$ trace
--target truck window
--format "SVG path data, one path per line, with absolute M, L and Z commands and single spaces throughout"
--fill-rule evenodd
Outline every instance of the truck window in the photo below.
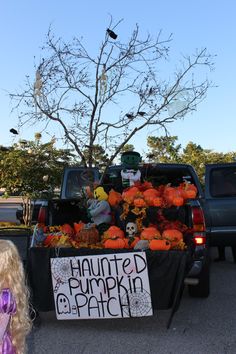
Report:
M 76 170 L 68 172 L 67 182 L 65 196 L 66 194 L 66 198 L 70 199 L 77 198 L 83 196 L 84 190 L 85 187 L 91 184 L 95 181 L 95 172 L 92 170 L 87 169 L 85 170 Z
M 236 194 L 236 167 L 231 167 L 233 168 L 226 168 L 228 169 L 220 168 L 214 169 L 211 171 L 210 180 L 211 181 L 210 186 L 210 192 L 213 197 L 218 197 L 235 196 Z

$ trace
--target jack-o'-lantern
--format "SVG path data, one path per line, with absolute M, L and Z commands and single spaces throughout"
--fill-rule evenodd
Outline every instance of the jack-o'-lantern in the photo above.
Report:
M 140 207 L 138 208 L 146 207 L 147 205 L 144 199 L 145 198 L 140 197 L 136 197 L 135 199 L 134 197 L 133 203 L 135 207 Z
M 152 201 L 153 205 L 153 206 L 157 207 L 161 207 L 163 205 L 163 201 L 164 202 L 162 197 L 155 197 L 155 199 L 154 197 Z
M 172 247 L 176 246 L 179 241 L 183 240 L 183 236 L 182 232 L 176 229 L 167 229 L 162 232 L 162 238 L 167 240 L 171 242 L 171 247 Z
M 160 235 L 159 229 L 158 231 L 155 227 L 149 226 L 151 227 L 147 227 L 143 229 L 140 235 L 141 240 L 151 240 L 155 238 L 161 238 L 161 233 Z

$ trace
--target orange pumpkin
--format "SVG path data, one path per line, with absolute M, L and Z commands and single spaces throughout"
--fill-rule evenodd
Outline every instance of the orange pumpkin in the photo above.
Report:
M 175 188 L 168 185 L 167 185 L 164 190 L 163 195 L 168 204 L 172 205 L 173 201 L 173 199 L 176 195 L 176 191 Z
M 146 207 L 147 205 L 145 201 L 142 197 L 138 197 L 134 198 L 134 199 L 133 203 L 135 207 L 139 207 L 143 208 L 141 207 Z
M 143 240 L 151 240 L 155 238 L 161 238 L 161 234 L 160 234 L 159 230 L 158 230 L 154 227 L 148 227 L 143 229 L 140 235 L 140 238 Z
M 182 206 L 184 203 L 184 198 L 180 196 L 175 196 L 177 197 L 174 197 L 172 202 L 174 206 Z
M 193 184 L 189 184 L 191 183 L 184 182 L 181 186 L 183 195 L 185 199 L 192 199 L 196 198 L 197 193 L 197 189 L 195 185 Z
M 108 199 L 108 201 L 111 206 L 115 206 L 119 204 L 122 200 L 122 196 L 121 193 L 118 192 L 113 189 L 112 188 L 109 192 Z
M 79 232 L 84 226 L 85 224 L 82 222 L 78 222 L 80 223 L 74 223 L 74 229 L 75 233 Z
M 164 202 L 162 197 L 155 197 L 155 199 L 154 197 L 152 201 L 153 205 L 153 206 L 157 207 L 161 207 L 163 205 L 163 201 Z
M 197 193 L 198 192 L 193 189 L 188 189 L 190 190 L 186 190 L 185 193 L 186 199 L 192 199 L 196 198 Z
M 161 239 L 157 240 L 159 239 L 154 239 L 149 242 L 149 248 L 152 250 L 169 250 L 171 246 L 170 242 L 166 240 Z
M 124 239 L 118 238 L 114 239 L 107 239 L 104 243 L 104 247 L 110 249 L 120 249 L 125 248 L 125 243 Z
M 146 202 L 149 206 L 153 206 L 153 200 L 155 197 L 159 197 L 160 196 L 160 192 L 157 190 L 153 188 L 152 188 L 145 190 L 143 193 L 144 198 Z
M 179 241 L 183 240 L 183 236 L 182 232 L 176 229 L 167 229 L 162 232 L 162 238 L 167 240 L 171 242 L 171 247 L 176 246 L 176 245 Z
M 63 224 L 61 227 L 61 231 L 66 234 L 70 236 L 73 236 L 74 234 L 75 233 L 73 228 L 68 224 Z
M 106 238 L 115 239 L 118 237 L 118 238 L 122 238 L 122 240 L 125 236 L 124 231 L 118 227 L 114 225 L 112 226 L 110 226 L 108 230 L 105 231 L 106 237 Z
M 131 187 L 127 189 L 125 189 L 122 193 L 122 199 L 129 204 L 132 204 L 135 197 L 139 193 L 139 189 L 137 187 L 133 186 L 134 187 Z

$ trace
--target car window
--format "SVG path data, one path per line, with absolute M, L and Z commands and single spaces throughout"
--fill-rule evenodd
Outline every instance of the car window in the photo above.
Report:
M 221 168 L 214 169 L 211 171 L 210 182 L 211 180 L 210 188 L 210 192 L 213 197 L 215 197 L 236 196 L 236 167 L 231 167 L 233 168 Z
M 68 173 L 66 189 L 66 198 L 77 198 L 82 196 L 84 192 L 84 187 L 89 185 L 93 183 L 95 180 L 95 171 L 87 169 L 83 170 L 73 170 Z

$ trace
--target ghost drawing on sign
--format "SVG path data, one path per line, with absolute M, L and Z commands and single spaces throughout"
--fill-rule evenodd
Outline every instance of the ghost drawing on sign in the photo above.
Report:
M 56 305 L 57 307 L 57 313 L 60 314 L 70 314 L 71 312 L 71 308 L 69 300 L 67 296 L 61 293 L 57 295 Z

